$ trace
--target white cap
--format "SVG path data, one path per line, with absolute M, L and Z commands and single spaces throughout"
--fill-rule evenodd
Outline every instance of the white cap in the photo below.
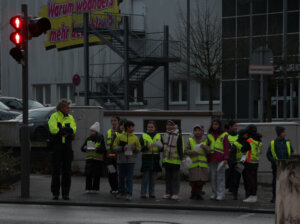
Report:
M 98 133 L 100 133 L 100 123 L 99 122 L 95 122 L 90 128 L 90 130 L 92 130 Z

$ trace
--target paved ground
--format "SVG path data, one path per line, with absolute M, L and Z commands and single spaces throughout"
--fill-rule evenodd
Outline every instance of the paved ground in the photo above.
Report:
M 271 195 L 271 188 L 267 187 L 259 186 L 258 193 L 259 202 L 252 204 L 246 204 L 242 202 L 244 195 L 243 186 L 241 186 L 240 193 L 238 202 L 233 200 L 231 195 L 226 195 L 226 200 L 221 202 L 208 200 L 211 192 L 210 185 L 206 184 L 204 188 L 205 193 L 204 197 L 205 201 L 193 201 L 189 199 L 190 189 L 188 182 L 181 181 L 180 200 L 181 201 L 177 202 L 170 200 L 166 200 L 162 199 L 165 187 L 164 181 L 159 180 L 156 184 L 156 199 L 140 199 L 140 180 L 136 178 L 134 185 L 134 199 L 130 202 L 116 198 L 108 193 L 110 189 L 107 178 L 101 178 L 101 189 L 99 194 L 88 194 L 84 193 L 85 181 L 84 177 L 72 177 L 72 186 L 70 196 L 72 201 L 65 201 L 61 200 L 57 201 L 52 201 L 52 196 L 50 192 L 50 176 L 42 175 L 31 175 L 31 198 L 25 200 L 20 198 L 20 185 L 18 182 L 13 189 L 5 191 L 0 194 L 0 203 L 17 203 L 40 204 L 58 204 L 83 206 L 105 206 L 116 207 L 147 208 L 163 208 L 200 210 L 227 211 L 260 212 L 270 213 L 274 212 L 274 205 L 269 202 Z
M 172 210 L 144 209 L 120 208 L 105 208 L 85 207 L 63 206 L 54 206 L 26 205 L 28 206 L 16 205 L 0 204 L 0 223 L 11 224 L 52 224 L 56 223 L 73 224 L 97 224 L 177 224 L 197 224 L 201 223 L 210 224 L 241 224 L 239 223 L 247 224 L 260 223 L 269 224 L 274 223 L 274 214 L 263 214 L 228 212 L 194 211 Z

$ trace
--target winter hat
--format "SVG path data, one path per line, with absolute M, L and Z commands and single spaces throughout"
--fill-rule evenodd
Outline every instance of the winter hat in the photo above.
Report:
M 95 122 L 90 128 L 90 130 L 94 131 L 98 133 L 100 133 L 100 123 L 99 122 Z
M 202 130 L 204 129 L 203 126 L 199 125 L 201 124 L 196 124 L 193 128 L 194 131 L 197 127 L 198 128 Z
M 244 135 L 248 133 L 246 129 L 242 129 L 238 131 L 238 134 L 241 139 Z
M 250 135 L 254 135 L 253 134 L 257 133 L 257 127 L 255 125 L 251 124 L 252 125 L 247 126 L 246 131 L 247 129 L 247 133 Z
M 173 125 L 177 125 L 176 124 L 173 120 L 168 120 L 167 123 L 169 123 Z
M 276 126 L 275 129 L 275 130 L 277 134 L 277 136 L 280 136 L 285 130 L 285 128 L 280 126 Z

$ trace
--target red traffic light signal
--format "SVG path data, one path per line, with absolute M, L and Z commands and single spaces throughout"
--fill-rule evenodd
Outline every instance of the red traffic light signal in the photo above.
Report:
M 21 33 L 17 32 L 13 32 L 10 36 L 10 39 L 14 44 L 19 45 L 23 44 L 24 42 L 24 38 Z
M 23 28 L 24 27 L 24 23 L 22 17 L 20 16 L 15 16 L 10 19 L 10 23 L 14 29 L 15 28 L 17 30 L 19 30 Z
M 37 37 L 41 35 L 43 33 L 47 33 L 45 32 L 51 29 L 51 24 L 49 19 L 42 17 L 44 18 L 35 18 L 30 20 L 28 26 L 29 35 L 31 35 L 31 37 Z

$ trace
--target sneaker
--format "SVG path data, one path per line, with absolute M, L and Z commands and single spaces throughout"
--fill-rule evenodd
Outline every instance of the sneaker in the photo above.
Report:
M 59 200 L 59 196 L 53 196 L 53 198 L 51 199 L 55 200 Z
M 191 194 L 190 199 L 192 200 L 196 200 L 197 199 L 197 195 L 193 194 Z
M 143 194 L 140 196 L 142 199 L 146 199 L 148 197 L 144 194 Z
M 117 189 L 116 191 L 111 191 L 111 194 L 115 195 L 119 194 L 118 193 Z
M 126 198 L 127 201 L 132 201 L 132 199 L 133 199 L 131 195 L 127 195 Z
M 216 199 L 217 201 L 221 201 L 225 200 L 225 197 L 223 196 L 217 196 Z
M 163 197 L 163 199 L 170 199 L 171 197 L 171 195 L 169 194 L 165 194 Z
M 66 195 L 62 197 L 64 201 L 65 200 L 70 200 L 69 196 Z
M 210 200 L 216 200 L 216 196 L 215 195 L 211 195 L 210 198 Z
M 93 193 L 95 194 L 99 194 L 99 191 L 98 190 L 94 190 Z
M 257 202 L 257 196 L 250 196 L 246 199 L 242 201 L 245 203 L 253 203 Z
M 171 199 L 174 200 L 179 200 L 179 196 L 177 195 L 172 195 Z
M 157 197 L 154 195 L 149 195 L 149 198 L 155 199 Z

